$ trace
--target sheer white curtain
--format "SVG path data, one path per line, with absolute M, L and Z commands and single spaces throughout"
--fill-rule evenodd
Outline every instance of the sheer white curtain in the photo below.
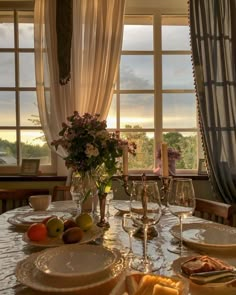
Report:
M 49 146 L 53 139 L 58 138 L 58 133 L 61 128 L 61 123 L 76 110 L 81 114 L 88 112 L 92 114 L 99 113 L 102 119 L 106 118 L 110 107 L 120 56 L 123 33 L 123 21 L 125 5 L 125 0 L 73 0 L 73 30 L 71 60 L 71 79 L 68 84 L 61 86 L 59 81 L 57 57 L 56 20 L 56 0 L 35 0 L 35 48 L 36 80 L 38 104 L 41 123 Z M 59 149 L 58 153 L 64 157 L 63 151 Z

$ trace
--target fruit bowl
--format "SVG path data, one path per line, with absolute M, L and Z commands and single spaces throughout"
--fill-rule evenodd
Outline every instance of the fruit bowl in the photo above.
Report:
M 65 245 L 63 241 L 61 236 L 55 237 L 48 237 L 45 239 L 41 241 L 34 241 L 30 240 L 27 234 L 27 232 L 25 232 L 22 237 L 23 241 L 30 245 L 40 247 L 46 247 L 44 248 L 51 247 L 56 247 L 60 246 Z M 100 228 L 94 224 L 88 231 L 84 232 L 83 236 L 79 243 L 80 244 L 84 244 L 94 240 L 98 238 L 103 235 L 104 231 Z

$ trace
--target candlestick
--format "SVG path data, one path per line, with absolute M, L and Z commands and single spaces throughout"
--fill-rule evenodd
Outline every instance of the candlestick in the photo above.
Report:
M 168 161 L 168 150 L 167 143 L 163 142 L 161 145 L 161 153 L 162 169 L 162 175 L 163 177 L 167 177 L 169 176 Z
M 128 175 L 128 143 L 127 143 L 123 145 L 123 175 Z
M 167 177 L 160 177 L 161 179 L 161 183 L 162 185 L 160 190 L 161 200 L 162 205 L 164 210 L 162 211 L 165 212 L 167 205 L 167 199 L 169 191 L 170 182 L 172 178 L 173 177 L 169 176 Z

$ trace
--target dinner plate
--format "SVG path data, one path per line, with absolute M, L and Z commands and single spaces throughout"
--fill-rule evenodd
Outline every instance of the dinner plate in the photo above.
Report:
M 61 236 L 53 238 L 51 237 L 47 237 L 45 240 L 41 241 L 33 241 L 28 238 L 27 232 L 25 232 L 22 237 L 23 241 L 30 245 L 41 247 L 56 247 L 60 246 L 65 245 L 61 237 Z M 79 243 L 80 244 L 84 244 L 94 240 L 98 238 L 104 233 L 103 229 L 94 224 L 89 230 L 84 232 L 83 236 Z
M 185 257 L 181 257 L 173 261 L 172 265 L 172 269 L 175 274 L 187 279 L 193 283 L 194 285 L 195 283 L 190 280 L 187 275 L 182 272 L 181 268 L 181 264 L 190 259 L 193 256 L 187 256 Z M 202 287 L 215 287 L 219 288 L 221 286 L 227 286 L 231 284 L 236 281 L 236 278 L 232 279 L 232 277 L 225 278 L 221 280 L 223 281 L 213 282 L 211 282 L 200 285 Z M 224 261 L 230 264 L 231 265 L 236 265 L 236 259 L 230 258 L 224 258 Z M 223 262 L 223 259 L 222 260 Z
M 8 222 L 12 225 L 16 226 L 17 227 L 27 228 L 28 227 L 32 224 L 35 223 L 39 223 L 43 221 L 44 219 L 53 215 L 63 219 L 67 219 L 72 217 L 72 214 L 68 212 L 62 211 L 31 211 L 33 212 L 21 213 L 20 213 L 8 218 Z
M 82 292 L 78 294 L 82 294 L 84 290 L 88 294 L 94 294 L 99 287 L 107 283 L 111 283 L 112 281 L 117 279 L 124 271 L 124 260 L 120 255 L 117 249 L 117 258 L 112 267 L 103 272 L 99 272 L 99 273 L 92 276 L 88 276 L 85 281 L 84 276 L 81 280 L 78 278 L 70 278 L 64 277 L 63 279 L 59 279 L 52 276 L 49 276 L 42 272 L 38 270 L 35 266 L 35 261 L 40 253 L 40 252 L 31 254 L 30 256 L 23 260 L 17 263 L 15 274 L 18 281 L 23 284 L 35 290 L 43 292 L 47 292 L 62 293 L 67 294 L 70 292 Z M 91 292 L 88 291 L 91 289 Z
M 118 203 L 116 203 L 114 204 L 114 208 L 121 212 L 122 213 L 129 213 L 130 211 L 130 201 L 122 201 Z
M 183 230 L 182 235 L 183 241 L 191 246 L 196 247 L 200 249 L 207 250 L 236 250 L 236 228 L 220 224 L 212 223 L 192 223 L 190 224 L 183 224 Z M 180 238 L 180 229 L 179 225 L 176 225 L 171 228 L 170 232 L 177 238 Z
M 73 244 L 74 245 L 68 245 L 42 251 L 36 259 L 35 262 L 36 267 L 41 271 L 51 276 L 62 277 L 77 277 L 86 276 L 86 277 L 95 275 L 97 273 L 105 271 L 108 267 L 109 269 L 115 261 L 116 257 L 116 252 L 110 249 L 106 248 L 102 246 Z

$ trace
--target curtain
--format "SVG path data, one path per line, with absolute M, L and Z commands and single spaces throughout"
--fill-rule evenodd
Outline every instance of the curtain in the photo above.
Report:
M 66 121 L 66 118 L 76 110 L 81 114 L 87 112 L 93 114 L 99 113 L 101 120 L 106 119 L 111 103 L 115 80 L 119 64 L 123 33 L 123 20 L 124 16 L 125 0 L 73 0 L 73 31 L 71 49 L 71 78 L 69 82 L 62 86 L 59 81 L 59 68 L 57 60 L 56 14 L 56 0 L 35 0 L 35 58 L 37 95 L 40 119 L 42 126 L 48 145 L 51 146 L 52 139 L 58 139 L 58 133 L 62 128 L 61 124 Z M 61 156 L 65 156 L 64 150 L 57 150 Z
M 189 0 L 189 11 L 191 38 L 193 65 L 195 76 L 197 98 L 199 113 L 199 121 L 206 161 L 210 180 L 216 197 L 227 203 L 231 203 L 236 202 L 236 70 L 236 53 L 235 49 L 236 41 L 236 28 L 234 19 L 236 14 L 236 0 L 226 0 L 222 1 L 216 0 Z

